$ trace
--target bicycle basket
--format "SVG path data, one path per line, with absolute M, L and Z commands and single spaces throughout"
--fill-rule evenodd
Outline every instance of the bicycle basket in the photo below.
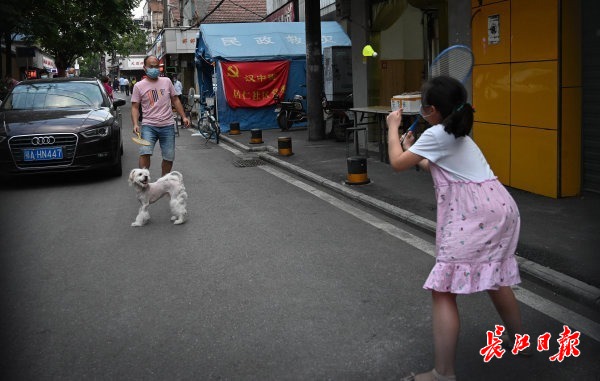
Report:
M 215 98 L 213 97 L 207 97 L 205 98 L 206 104 L 209 108 L 210 107 L 214 106 L 215 102 Z

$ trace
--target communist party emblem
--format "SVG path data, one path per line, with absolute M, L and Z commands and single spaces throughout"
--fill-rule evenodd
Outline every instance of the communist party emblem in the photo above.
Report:
M 232 78 L 239 78 L 239 67 L 236 65 L 229 65 L 231 66 L 227 66 L 227 77 Z

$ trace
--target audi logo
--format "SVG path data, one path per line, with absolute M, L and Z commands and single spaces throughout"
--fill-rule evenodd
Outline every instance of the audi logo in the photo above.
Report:
M 47 145 L 51 145 L 55 143 L 55 138 L 52 136 L 42 136 L 38 137 L 33 137 L 31 140 L 31 144 L 35 146 Z

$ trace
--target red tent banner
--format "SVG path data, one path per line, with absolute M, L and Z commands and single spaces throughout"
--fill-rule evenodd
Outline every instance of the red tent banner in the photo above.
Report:
M 286 61 L 235 62 L 222 62 L 220 63 L 225 95 L 228 104 L 231 108 L 246 107 L 258 108 L 274 104 L 274 95 L 278 95 L 282 98 L 287 84 L 290 62 Z

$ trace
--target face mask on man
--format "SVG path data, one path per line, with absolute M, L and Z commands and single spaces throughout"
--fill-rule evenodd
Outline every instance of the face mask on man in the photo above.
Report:
M 146 68 L 146 73 L 149 78 L 155 79 L 159 77 L 160 71 L 158 68 Z

